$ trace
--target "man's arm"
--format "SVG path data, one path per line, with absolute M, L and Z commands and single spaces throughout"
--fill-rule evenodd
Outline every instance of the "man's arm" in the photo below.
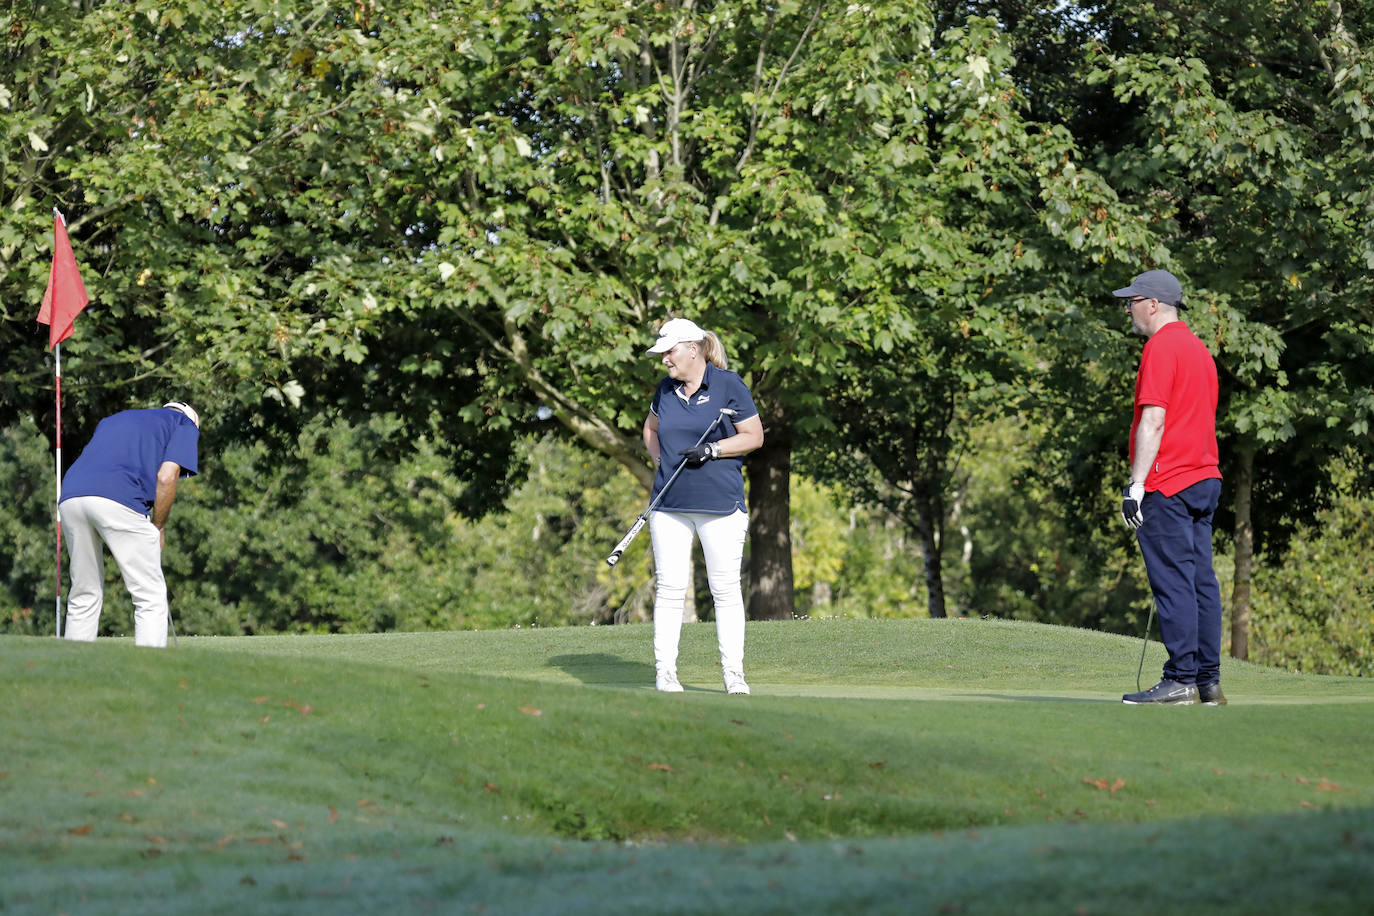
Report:
M 1131 482 L 1143 485 L 1152 469 L 1159 451 L 1165 425 L 1165 408 L 1155 405 L 1147 405 L 1143 407 L 1135 438 L 1135 452 L 1132 463 L 1131 474 Z
M 181 466 L 172 461 L 164 461 L 158 470 L 153 508 L 151 518 L 161 537 L 165 538 L 165 527 L 176 493 L 178 481 L 181 473 Z

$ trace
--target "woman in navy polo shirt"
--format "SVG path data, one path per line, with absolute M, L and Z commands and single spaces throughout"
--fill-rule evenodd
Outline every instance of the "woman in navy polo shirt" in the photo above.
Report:
M 650 353 L 660 354 L 669 374 L 656 389 L 643 430 L 644 443 L 657 468 L 652 497 L 657 497 L 681 461 L 688 463 L 649 518 L 657 578 L 654 614 L 654 648 L 657 690 L 668 692 L 682 692 L 677 676 L 677 658 L 694 535 L 701 540 L 715 610 L 718 644 L 725 688 L 729 694 L 749 694 L 743 671 L 745 612 L 740 581 L 743 547 L 749 524 L 742 475 L 742 457 L 760 447 L 764 439 L 762 423 L 748 388 L 736 373 L 728 371 L 726 355 L 718 338 L 685 318 L 667 321 Z M 704 442 L 697 444 L 718 417 L 720 421 Z M 735 412 L 731 417 L 721 416 L 723 407 Z

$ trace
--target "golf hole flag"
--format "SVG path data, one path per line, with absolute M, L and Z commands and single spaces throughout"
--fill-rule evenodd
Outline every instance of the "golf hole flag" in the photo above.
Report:
M 54 247 L 49 279 L 37 319 L 39 323 L 50 325 L 49 344 L 51 349 L 71 335 L 75 319 L 88 303 L 88 297 L 81 279 L 62 216 L 54 210 Z
M 54 366 L 56 413 L 55 466 L 56 583 L 55 636 L 62 637 L 62 577 L 61 573 L 62 539 L 60 511 L 62 467 L 61 378 L 61 342 L 71 336 L 75 319 L 88 303 L 88 297 L 78 270 L 62 214 L 54 207 L 54 247 L 49 279 L 37 319 L 39 323 L 49 325 L 49 347 L 54 350 Z

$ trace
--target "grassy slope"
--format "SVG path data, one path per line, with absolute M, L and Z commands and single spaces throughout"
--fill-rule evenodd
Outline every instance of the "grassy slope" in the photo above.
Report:
M 31 639 L 0 640 L 0 681 L 6 696 L 0 769 L 0 911 L 121 912 L 239 911 L 324 912 L 480 904 L 485 912 L 748 911 L 1156 912 L 1176 902 L 1159 877 L 1168 873 L 1211 911 L 1247 912 L 1359 912 L 1374 906 L 1367 876 L 1374 862 L 1374 687 L 1359 679 L 1303 677 L 1228 661 L 1224 672 L 1229 708 L 1122 708 L 1119 693 L 1134 688 L 1139 641 L 1063 628 L 985 621 L 804 621 L 749 625 L 750 698 L 724 697 L 717 678 L 711 626 L 689 626 L 684 636 L 682 697 L 653 693 L 647 627 L 334 637 L 187 639 L 171 653 L 142 652 L 116 640 L 85 647 Z M 1152 683 L 1162 655 L 1152 642 L 1145 677 Z

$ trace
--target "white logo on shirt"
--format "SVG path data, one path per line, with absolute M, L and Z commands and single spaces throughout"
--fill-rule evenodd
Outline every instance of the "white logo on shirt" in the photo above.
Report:
M 698 397 L 697 402 L 698 405 L 704 404 L 708 402 L 710 398 L 709 394 L 703 394 Z

